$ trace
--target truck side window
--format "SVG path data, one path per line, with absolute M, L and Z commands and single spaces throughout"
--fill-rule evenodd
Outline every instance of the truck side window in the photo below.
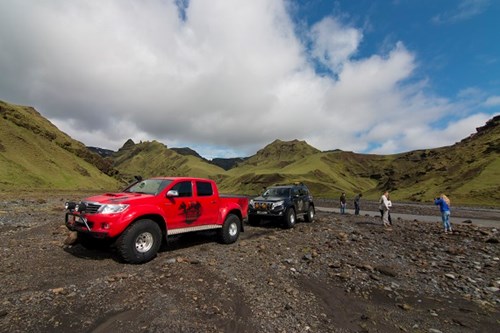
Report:
M 188 197 L 192 196 L 192 188 L 191 181 L 183 181 L 173 186 L 172 189 L 178 191 L 179 195 L 179 197 Z
M 307 190 L 304 188 L 302 186 L 299 190 L 300 196 L 306 196 L 307 194 Z
M 213 191 L 212 186 L 210 182 L 204 182 L 198 181 L 196 182 L 197 194 L 199 196 L 209 196 L 213 195 Z

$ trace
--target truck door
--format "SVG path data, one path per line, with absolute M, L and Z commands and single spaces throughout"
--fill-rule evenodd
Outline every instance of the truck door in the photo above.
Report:
M 168 228 L 170 229 L 187 228 L 196 225 L 202 210 L 200 203 L 196 201 L 193 195 L 193 190 L 192 181 L 181 181 L 173 186 L 170 190 L 178 191 L 178 196 L 174 197 L 167 197 L 168 204 L 165 207 L 165 213 L 167 217 Z
M 220 201 L 218 197 L 215 193 L 213 187 L 213 183 L 206 181 L 196 180 L 196 190 L 197 200 L 201 206 L 201 214 L 199 218 L 199 224 L 215 224 L 218 222 L 219 208 L 219 203 Z

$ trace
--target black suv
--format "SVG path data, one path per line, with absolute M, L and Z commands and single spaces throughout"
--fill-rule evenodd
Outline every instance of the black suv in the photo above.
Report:
M 295 184 L 293 185 L 281 185 L 269 187 L 262 195 L 251 200 L 249 204 L 248 216 L 250 224 L 257 225 L 261 219 L 280 219 L 286 228 L 291 228 L 295 225 L 298 215 L 303 215 L 305 221 L 312 222 L 315 212 L 313 198 L 305 184 Z

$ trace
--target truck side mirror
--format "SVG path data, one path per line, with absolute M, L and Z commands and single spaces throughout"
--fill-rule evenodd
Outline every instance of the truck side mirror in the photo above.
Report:
M 176 190 L 169 190 L 166 195 L 168 197 L 178 197 L 179 195 L 178 191 Z

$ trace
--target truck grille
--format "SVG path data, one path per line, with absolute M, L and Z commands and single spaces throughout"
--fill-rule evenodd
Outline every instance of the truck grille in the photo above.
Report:
M 263 211 L 268 210 L 272 207 L 272 203 L 260 202 L 254 204 L 256 210 L 258 210 Z
M 93 214 L 97 213 L 97 212 L 101 206 L 101 204 L 89 202 L 83 202 L 86 206 L 87 208 L 85 212 L 85 213 L 89 214 Z

